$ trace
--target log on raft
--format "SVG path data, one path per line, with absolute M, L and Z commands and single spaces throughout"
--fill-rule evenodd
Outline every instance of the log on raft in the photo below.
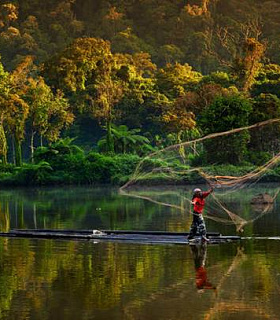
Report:
M 188 233 L 182 233 L 158 231 L 145 231 L 123 230 L 121 231 L 107 230 L 55 230 L 44 229 L 38 230 L 34 229 L 32 230 L 28 229 L 26 230 L 12 230 L 6 233 L 0 233 L 0 237 L 12 237 L 53 239 L 76 240 L 86 240 L 101 241 L 118 242 L 135 243 L 158 244 L 190 244 L 187 238 Z M 207 234 L 210 244 L 216 244 L 240 240 L 240 236 L 223 236 L 217 232 L 209 232 Z M 202 237 L 197 237 L 197 241 L 200 243 Z

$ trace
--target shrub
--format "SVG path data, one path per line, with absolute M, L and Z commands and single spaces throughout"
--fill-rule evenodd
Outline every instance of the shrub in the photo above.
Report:
M 23 167 L 19 168 L 19 169 L 14 178 L 15 178 L 15 183 L 21 185 L 43 185 L 48 183 L 50 179 L 50 176 L 52 169 L 48 162 L 42 161 L 40 163 L 36 164 L 24 164 Z
M 221 132 L 236 128 L 247 126 L 252 108 L 251 102 L 247 99 L 239 95 L 231 95 L 233 96 L 221 97 L 216 98 L 210 106 L 204 110 L 198 122 L 205 134 Z M 243 160 L 247 151 L 247 144 L 250 137 L 249 132 L 243 131 L 235 134 L 221 137 L 217 139 L 205 140 L 204 145 L 207 156 L 207 162 L 210 164 L 216 163 L 223 164 L 221 163 L 240 164 Z
M 261 166 L 262 165 L 268 161 L 272 158 L 271 154 L 269 152 L 265 152 L 259 151 L 260 152 L 255 151 L 248 152 L 246 157 L 249 162 L 257 166 Z
M 128 175 L 132 174 L 136 167 L 136 166 L 140 159 L 138 156 L 126 154 L 111 156 L 99 154 L 100 153 L 90 152 L 86 158 L 89 163 L 87 164 L 88 178 L 91 181 L 95 181 L 104 183 L 108 183 L 113 182 L 118 183 L 124 175 L 126 177 L 125 180 L 126 180 Z

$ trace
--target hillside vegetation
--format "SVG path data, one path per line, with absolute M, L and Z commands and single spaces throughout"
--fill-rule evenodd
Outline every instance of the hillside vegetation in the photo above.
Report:
M 34 183 L 52 181 L 79 183 L 109 182 L 124 180 L 134 170 L 137 160 L 149 153 L 173 144 L 192 139 L 208 134 L 245 126 L 280 116 L 280 1 L 244 1 L 200 0 L 187 1 L 125 0 L 108 1 L 74 0 L 14 0 L 0 2 L 0 154 L 2 161 L 2 179 L 11 183 L 20 180 L 27 183 L 21 168 L 24 161 L 27 169 L 35 171 Z M 279 152 L 279 126 L 275 126 L 262 134 L 241 133 L 238 137 L 230 138 L 221 145 L 213 143 L 204 145 L 201 151 L 188 155 L 193 165 L 213 165 L 258 166 Z M 95 174 L 102 166 L 103 161 L 112 161 L 113 173 L 106 177 L 107 172 Z M 63 158 L 68 165 L 63 168 L 59 167 L 58 160 Z

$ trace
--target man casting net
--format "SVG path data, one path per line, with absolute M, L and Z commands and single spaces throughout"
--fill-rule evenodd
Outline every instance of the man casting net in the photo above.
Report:
M 271 188 L 265 191 L 266 196 L 255 194 L 255 189 L 251 188 L 258 182 L 275 181 L 279 178 L 280 146 L 280 119 L 272 119 L 247 126 L 210 134 L 199 138 L 169 146 L 152 153 L 144 158 L 139 164 L 128 182 L 120 188 L 121 193 L 153 202 L 159 205 L 175 208 L 181 211 L 191 211 L 191 198 L 181 192 L 177 191 L 177 186 L 197 185 L 203 183 L 213 187 L 215 191 L 211 196 L 206 217 L 221 223 L 235 225 L 237 231 L 242 231 L 246 225 L 252 223 L 270 211 L 278 192 L 278 188 Z M 243 199 L 251 207 L 245 212 L 239 211 L 231 205 L 235 196 L 243 189 L 244 195 Z M 147 191 L 147 186 L 165 186 L 174 185 L 167 191 L 163 191 L 159 188 Z M 257 203 L 253 203 L 254 199 L 258 199 Z

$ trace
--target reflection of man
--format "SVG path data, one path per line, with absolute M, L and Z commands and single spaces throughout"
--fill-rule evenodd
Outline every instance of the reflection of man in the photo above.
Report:
M 205 266 L 206 257 L 207 249 L 207 245 L 204 243 L 200 244 L 192 245 L 190 247 L 193 255 L 195 268 L 196 272 L 196 286 L 199 291 L 204 291 L 204 289 L 211 289 L 216 290 L 216 287 L 211 284 L 207 279 L 207 272 Z

